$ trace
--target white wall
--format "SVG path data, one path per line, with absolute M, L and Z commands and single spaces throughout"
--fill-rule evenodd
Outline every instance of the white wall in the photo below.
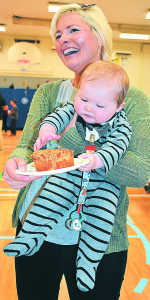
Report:
M 2 43 L 2 50 L 0 53 L 0 87 L 8 87 L 8 84 L 13 80 L 13 76 L 17 76 L 17 84 L 22 86 L 21 82 L 28 79 L 29 82 L 34 81 L 34 87 L 38 83 L 40 84 L 47 79 L 48 80 L 53 80 L 59 78 L 69 78 L 73 77 L 73 73 L 65 67 L 59 58 L 55 50 L 52 50 L 52 42 L 51 37 L 47 38 L 40 38 L 40 44 L 36 44 L 41 53 L 41 60 L 40 64 L 33 65 L 29 65 L 26 72 L 21 72 L 19 64 L 15 63 L 9 62 L 7 56 L 8 49 L 12 46 L 16 37 L 10 36 L 6 36 L 0 35 L 0 40 Z M 135 86 L 143 90 L 147 94 L 150 100 L 150 86 L 149 82 L 150 74 L 150 44 L 143 44 L 136 42 L 131 42 L 113 41 L 113 50 L 127 51 L 131 51 L 133 54 L 126 56 L 125 63 L 123 66 L 126 70 L 129 76 L 130 84 Z M 6 79 L 6 81 L 3 80 Z
M 145 92 L 149 97 L 150 100 L 150 45 L 146 44 L 143 44 L 143 46 L 141 50 L 141 89 L 145 91 Z
M 118 50 L 127 51 L 131 51 L 132 53 L 131 55 L 127 56 L 127 65 L 124 67 L 128 74 L 130 80 L 130 84 L 142 89 L 148 96 L 150 100 L 150 49 L 150 44 L 144 44 L 133 42 L 128 43 L 126 42 L 113 42 L 113 49 Z

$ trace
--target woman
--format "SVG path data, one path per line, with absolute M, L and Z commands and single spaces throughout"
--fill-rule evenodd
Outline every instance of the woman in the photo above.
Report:
M 56 225 L 47 241 L 45 241 L 39 252 L 32 256 L 26 257 L 25 256 L 16 258 L 16 277 L 19 300 L 28 299 L 58 299 L 59 287 L 62 276 L 64 273 L 67 284 L 69 295 L 71 300 L 77 299 L 92 299 L 115 300 L 119 299 L 120 291 L 124 276 L 127 258 L 128 241 L 126 220 L 129 201 L 126 190 L 126 186 L 141 187 L 146 183 L 149 177 L 150 161 L 149 155 L 150 117 L 149 103 L 148 99 L 144 93 L 136 88 L 130 87 L 127 95 L 125 99 L 126 104 L 125 109 L 128 120 L 132 126 L 132 138 L 128 150 L 117 165 L 114 166 L 104 177 L 110 181 L 121 185 L 120 195 L 112 236 L 106 252 L 101 261 L 98 267 L 95 287 L 92 291 L 84 293 L 79 290 L 76 285 L 76 265 L 75 263 L 79 236 L 78 232 L 73 232 L 66 229 L 65 223 L 69 216 L 71 211 L 68 212 L 59 224 Z M 81 75 L 86 67 L 91 63 L 98 60 L 111 60 L 112 39 L 111 30 L 106 19 L 100 9 L 95 6 L 82 6 L 75 4 L 70 4 L 62 7 L 55 15 L 53 19 L 51 28 L 53 37 L 58 55 L 66 66 L 75 73 L 75 77 L 71 80 L 54 82 L 43 85 L 37 91 L 32 102 L 30 110 L 24 130 L 19 144 L 12 154 L 5 165 L 3 175 L 8 184 L 12 187 L 18 189 L 22 188 L 13 212 L 13 226 L 18 225 L 17 230 L 17 235 L 21 227 L 20 221 L 26 209 L 36 194 L 40 186 L 42 188 L 45 183 L 45 177 L 40 178 L 28 176 L 18 175 L 15 173 L 15 169 L 26 170 L 26 163 L 31 162 L 31 155 L 33 151 L 33 146 L 38 135 L 38 126 L 41 121 L 48 114 L 56 107 L 67 101 L 72 101 L 77 91 L 78 83 Z M 85 151 L 85 144 L 74 126 L 74 119 L 68 126 L 61 139 L 61 145 L 67 148 L 73 149 L 76 155 Z M 59 175 L 52 176 L 52 180 L 57 182 Z

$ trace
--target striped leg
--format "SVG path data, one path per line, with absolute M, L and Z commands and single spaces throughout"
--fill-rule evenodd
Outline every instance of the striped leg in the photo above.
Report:
M 88 189 L 87 197 L 85 205 L 83 208 L 85 218 L 81 235 L 79 247 L 77 255 L 77 276 L 77 285 L 80 290 L 84 291 L 88 291 L 94 288 L 95 283 L 95 279 L 97 267 L 99 263 L 107 248 L 111 236 L 116 210 L 119 194 L 119 186 L 112 184 L 109 182 L 103 182 L 103 184 L 98 188 L 94 191 Z
M 46 237 L 50 234 L 51 230 L 74 204 L 77 203 L 77 198 L 80 190 L 82 173 L 76 170 L 74 172 L 64 173 L 52 176 L 45 186 L 40 195 L 36 200 L 31 209 L 27 217 L 23 227 L 16 239 L 9 244 L 4 248 L 4 252 L 9 256 L 15 256 L 28 255 L 28 256 L 32 255 L 38 251 Z

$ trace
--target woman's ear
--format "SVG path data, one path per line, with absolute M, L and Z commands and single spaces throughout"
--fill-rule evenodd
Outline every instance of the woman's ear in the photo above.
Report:
M 120 112 L 123 108 L 125 106 L 125 102 L 124 102 L 121 104 L 120 105 L 117 109 L 116 112 Z

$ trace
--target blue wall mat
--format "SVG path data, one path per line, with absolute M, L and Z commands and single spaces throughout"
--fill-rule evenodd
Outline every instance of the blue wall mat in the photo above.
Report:
M 24 127 L 27 116 L 32 99 L 36 89 L 18 89 L 4 88 L 0 88 L 1 93 L 4 97 L 8 104 L 9 108 L 10 111 L 12 107 L 10 103 L 11 99 L 15 99 L 17 100 L 18 114 L 17 129 L 21 129 Z M 9 128 L 10 126 L 11 117 L 9 115 L 7 121 Z

